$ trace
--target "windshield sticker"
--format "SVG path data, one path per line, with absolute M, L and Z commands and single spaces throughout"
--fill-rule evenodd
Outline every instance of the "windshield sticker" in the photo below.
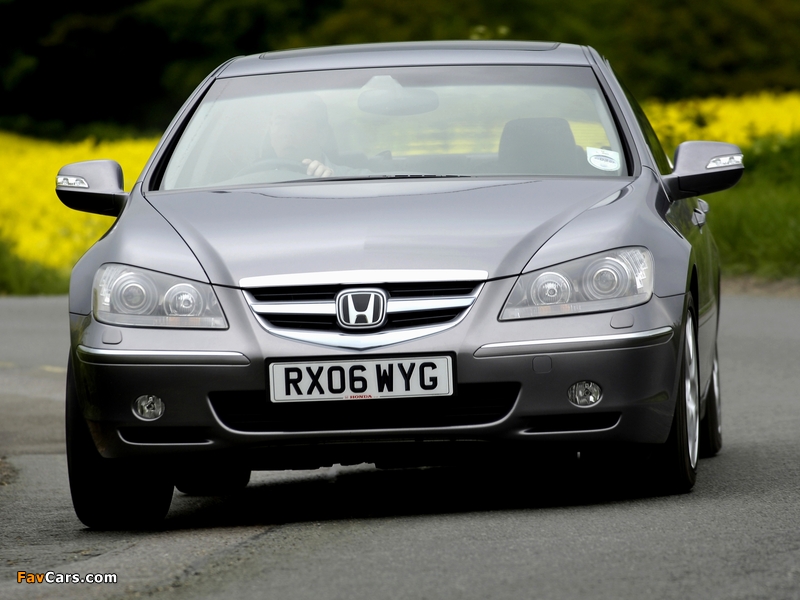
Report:
M 590 147 L 586 147 L 587 159 L 590 165 L 600 170 L 607 171 L 617 171 L 620 167 L 620 157 L 619 153 L 614 151 Z

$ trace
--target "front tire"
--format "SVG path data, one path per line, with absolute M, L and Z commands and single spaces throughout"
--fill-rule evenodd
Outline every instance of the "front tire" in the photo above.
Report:
M 700 425 L 701 439 L 700 451 L 702 457 L 713 457 L 722 449 L 722 414 L 720 380 L 719 369 L 718 352 L 715 351 L 711 381 L 706 400 L 706 414 Z
M 673 493 L 682 493 L 691 490 L 696 481 L 700 433 L 699 404 L 699 378 L 697 342 L 693 306 L 690 298 L 683 324 L 683 346 L 681 362 L 681 376 L 679 390 L 672 427 L 668 438 L 661 450 L 661 468 L 667 490 Z
M 101 456 L 95 445 L 88 427 L 80 409 L 71 361 L 68 367 L 66 394 L 66 446 L 70 489 L 74 508 L 77 516 L 87 527 L 98 529 L 135 529 L 155 527 L 160 524 L 167 513 L 172 499 L 173 487 L 163 472 L 144 463 L 125 459 L 108 459 Z

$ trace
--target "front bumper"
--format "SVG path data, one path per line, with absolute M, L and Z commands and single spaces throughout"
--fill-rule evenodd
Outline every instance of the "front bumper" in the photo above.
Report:
M 362 351 L 323 347 L 278 337 L 262 329 L 238 290 L 222 288 L 216 290 L 231 327 L 224 331 L 187 331 L 113 327 L 96 322 L 91 316 L 71 314 L 73 364 L 79 400 L 99 450 L 106 457 L 159 455 L 177 460 L 204 460 L 215 455 L 233 456 L 255 468 L 293 468 L 364 462 L 433 464 L 471 456 L 472 449 L 480 456 L 499 447 L 518 454 L 521 448 L 544 443 L 578 450 L 597 445 L 665 442 L 671 426 L 677 390 L 683 296 L 657 298 L 626 311 L 625 328 L 611 327 L 613 312 L 499 323 L 497 313 L 514 280 L 489 281 L 467 316 L 453 329 L 404 343 Z M 425 398 L 372 401 L 318 402 L 271 404 L 267 392 L 267 361 L 285 358 L 390 356 L 394 353 L 421 355 L 451 353 L 455 356 L 458 396 L 446 399 Z M 570 405 L 566 390 L 581 379 L 597 382 L 603 390 L 602 400 L 590 409 Z M 167 409 L 157 421 L 143 422 L 132 411 L 133 400 L 144 394 L 160 396 Z

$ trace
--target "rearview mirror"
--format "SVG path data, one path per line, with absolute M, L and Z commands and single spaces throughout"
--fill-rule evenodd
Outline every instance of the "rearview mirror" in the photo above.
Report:
M 663 179 L 672 200 L 702 195 L 724 190 L 734 186 L 740 179 L 744 171 L 742 151 L 738 146 L 721 142 L 689 141 L 679 145 L 675 153 L 673 173 Z
M 56 180 L 56 194 L 64 205 L 75 210 L 110 216 L 119 216 L 124 205 L 127 195 L 123 189 L 123 173 L 119 164 L 112 160 L 94 160 L 68 164 L 59 171 Z
M 391 76 L 374 76 L 363 88 L 358 98 L 358 106 L 360 110 L 368 113 L 386 116 L 403 116 L 423 114 L 437 109 L 439 105 L 438 95 L 432 90 L 421 88 L 405 88 Z

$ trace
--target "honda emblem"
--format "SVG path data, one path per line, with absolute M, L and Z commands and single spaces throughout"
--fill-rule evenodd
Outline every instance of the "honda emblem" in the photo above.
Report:
M 387 296 L 383 290 L 375 289 L 351 289 L 340 292 L 336 298 L 337 318 L 340 327 L 347 329 L 376 328 L 384 324 L 386 317 Z

